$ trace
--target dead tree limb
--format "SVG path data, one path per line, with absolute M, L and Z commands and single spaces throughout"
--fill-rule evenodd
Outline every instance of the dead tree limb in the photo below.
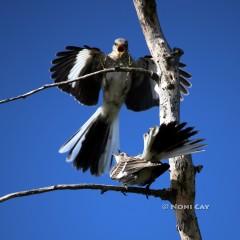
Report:
M 155 0 L 133 0 L 140 23 L 149 49 L 162 74 L 161 79 L 160 92 L 159 96 L 160 102 L 160 123 L 167 123 L 173 121 L 179 121 L 180 109 L 180 100 L 178 70 L 178 65 L 169 66 L 168 61 L 169 57 L 171 57 L 171 50 L 164 36 L 160 26 L 157 14 Z M 195 172 L 191 156 L 185 156 L 172 159 L 169 160 L 171 173 L 170 172 L 171 188 L 176 190 L 177 194 L 174 202 L 175 206 L 190 205 L 194 206 L 195 198 Z M 182 240 L 188 240 L 192 239 L 197 240 L 201 239 L 201 235 L 195 211 L 194 209 L 175 208 L 178 231 Z
M 36 93 L 50 88 L 57 87 L 63 85 L 69 84 L 75 82 L 83 80 L 81 79 L 86 79 L 93 76 L 105 73 L 112 72 L 139 72 L 147 74 L 153 79 L 156 81 L 158 81 L 158 76 L 155 72 L 147 70 L 143 68 L 127 67 L 113 67 L 115 68 L 110 68 L 104 69 L 91 73 L 85 75 L 75 79 L 61 82 L 55 83 L 46 84 L 36 89 L 30 91 L 26 93 L 19 95 L 15 97 L 8 98 L 1 100 L 0 99 L 0 104 L 2 104 L 17 100 L 22 99 L 24 99 Z
M 0 203 L 15 198 L 27 196 L 40 194 L 53 191 L 66 190 L 100 190 L 102 194 L 103 193 L 110 191 L 121 192 L 125 194 L 128 193 L 132 193 L 139 194 L 147 196 L 151 196 L 159 198 L 163 200 L 167 200 L 171 201 L 174 197 L 175 193 L 171 190 L 167 189 L 163 189 L 155 190 L 145 188 L 137 187 L 132 187 L 116 186 L 112 185 L 94 184 L 57 184 L 59 185 L 55 185 L 44 187 L 38 188 L 22 191 L 17 192 L 8 194 L 0 197 Z

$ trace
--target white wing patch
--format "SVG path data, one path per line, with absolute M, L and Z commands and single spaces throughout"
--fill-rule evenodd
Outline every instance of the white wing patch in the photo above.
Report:
M 87 65 L 88 61 L 92 59 L 91 50 L 87 49 L 83 49 L 77 54 L 75 63 L 68 76 L 68 80 L 72 80 L 78 78 L 84 69 Z M 75 87 L 76 83 L 77 82 L 73 82 L 72 85 L 73 89 Z
M 102 112 L 102 108 L 100 106 L 96 111 L 86 123 L 81 127 L 77 133 L 73 136 L 59 149 L 59 153 L 65 153 L 72 150 L 77 143 L 78 142 L 80 141 L 80 143 L 84 140 L 86 132 L 88 131 L 95 119 L 97 119 Z M 68 161 L 73 161 L 69 159 L 68 159 Z M 78 145 L 81 147 L 81 144 Z M 74 155 L 73 153 L 72 155 Z

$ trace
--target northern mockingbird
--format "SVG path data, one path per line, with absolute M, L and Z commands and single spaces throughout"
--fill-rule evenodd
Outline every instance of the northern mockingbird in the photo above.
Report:
M 191 127 L 185 127 L 187 123 L 177 124 L 176 122 L 172 122 L 168 124 L 163 124 L 159 127 L 150 128 L 149 132 L 144 135 L 144 149 L 142 154 L 137 156 L 132 157 L 127 155 L 126 153 L 122 153 L 115 155 L 115 157 L 117 164 L 111 169 L 110 176 L 113 180 L 117 180 L 121 182 L 125 185 L 135 185 L 144 186 L 146 185 L 148 189 L 152 183 L 170 167 L 168 163 L 162 163 L 161 160 L 170 158 L 182 155 L 190 154 L 202 151 L 205 144 L 203 144 L 203 139 L 199 139 L 191 140 L 190 138 L 198 133 Z
M 138 72 L 131 73 L 127 72 L 111 72 L 97 75 L 70 84 L 58 86 L 60 89 L 70 94 L 81 103 L 89 106 L 97 104 L 100 90 L 103 89 L 103 103 L 90 118 L 59 150 L 60 153 L 68 153 L 67 161 L 72 162 L 74 166 L 84 172 L 89 169 L 92 175 L 101 175 L 104 171 L 110 165 L 112 154 L 118 152 L 118 139 L 119 135 L 118 124 L 118 114 L 121 107 L 125 102 L 128 109 L 135 111 L 143 111 L 159 104 L 158 91 L 158 83 L 145 74 Z M 50 70 L 54 81 L 58 82 L 75 79 L 86 74 L 91 73 L 106 68 L 116 67 L 120 66 L 125 67 L 131 66 L 143 68 L 157 72 L 157 67 L 151 58 L 147 57 L 140 58 L 135 61 L 128 52 L 128 41 L 122 38 L 118 38 L 114 42 L 111 53 L 107 54 L 103 53 L 100 49 L 87 46 L 80 47 L 68 46 L 65 51 L 57 53 L 57 58 L 52 61 L 53 65 Z M 192 84 L 185 78 L 191 76 L 181 69 L 181 87 L 185 91 L 181 90 L 181 94 L 188 94 L 188 88 Z M 180 67 L 184 65 L 179 65 L 179 73 Z

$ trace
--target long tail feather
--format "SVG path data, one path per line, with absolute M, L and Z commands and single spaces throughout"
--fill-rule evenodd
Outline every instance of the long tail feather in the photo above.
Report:
M 114 153 L 117 153 L 119 148 L 119 122 L 117 117 L 113 122 L 111 126 L 109 135 L 105 150 L 101 157 L 99 161 L 99 171 L 102 172 L 106 169 L 110 162 Z
M 112 122 L 102 116 L 102 110 L 100 107 L 85 124 L 81 127 L 79 131 L 75 134 L 60 148 L 59 152 L 62 153 L 68 152 L 67 161 L 72 162 L 75 167 L 84 171 L 90 170 L 91 174 L 96 175 L 100 175 L 105 171 L 106 167 L 110 165 L 112 154 L 116 152 L 118 142 L 116 139 L 118 136 L 118 123 L 117 119 Z
M 65 153 L 71 150 L 76 144 L 79 140 L 86 132 L 90 127 L 96 119 L 101 113 L 102 110 L 101 107 L 96 110 L 96 111 L 88 120 L 71 138 L 59 149 L 59 153 Z
M 168 124 L 163 124 L 159 127 L 152 128 L 144 137 L 144 146 L 143 157 L 148 160 L 152 160 L 153 156 L 157 156 L 154 161 L 160 161 L 158 160 L 174 157 L 181 155 L 185 155 L 203 151 L 203 147 L 207 145 L 203 144 L 204 139 L 197 139 L 191 140 L 190 138 L 198 133 L 193 127 L 186 127 L 186 123 L 177 124 L 176 122 L 172 122 Z

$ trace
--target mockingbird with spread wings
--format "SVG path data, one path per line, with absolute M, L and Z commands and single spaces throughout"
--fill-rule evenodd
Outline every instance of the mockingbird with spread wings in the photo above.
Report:
M 113 167 L 110 173 L 110 177 L 114 180 L 117 180 L 121 182 L 125 185 L 136 185 L 145 186 L 145 184 L 149 188 L 152 183 L 161 175 L 169 169 L 169 163 L 162 163 L 161 160 L 170 158 L 182 155 L 190 154 L 202 151 L 205 144 L 203 144 L 203 139 L 199 139 L 191 140 L 190 138 L 198 133 L 191 127 L 185 127 L 187 123 L 177 124 L 176 122 L 172 122 L 168 124 L 163 124 L 159 127 L 150 128 L 149 132 L 144 135 L 144 149 L 142 154 L 137 156 L 132 157 L 127 155 L 126 153 L 122 153 L 115 156 L 117 164 Z
M 149 77 L 149 75 L 138 72 L 111 72 L 104 74 L 100 74 L 65 85 L 58 86 L 60 89 L 70 94 L 82 104 L 90 106 L 98 104 L 99 93 L 102 88 L 103 92 L 103 103 L 90 118 L 59 150 L 60 153 L 68 153 L 67 161 L 72 162 L 75 167 L 82 170 L 83 172 L 89 169 L 92 175 L 101 175 L 104 171 L 110 165 L 112 154 L 118 152 L 118 139 L 119 135 L 118 126 L 118 114 L 121 107 L 124 102 L 128 109 L 135 111 L 143 111 L 159 104 L 158 91 L 158 83 Z M 112 52 L 108 54 L 103 53 L 100 49 L 87 46 L 80 47 L 68 46 L 65 51 L 57 53 L 57 58 L 52 61 L 53 65 L 51 69 L 53 81 L 58 82 L 75 79 L 86 74 L 94 72 L 103 69 L 121 66 L 126 67 L 130 66 L 143 68 L 157 72 L 157 68 L 153 61 L 150 57 L 145 57 L 134 60 L 128 52 L 128 41 L 122 38 L 119 38 L 114 41 Z M 180 88 L 181 94 L 188 95 L 188 88 L 192 85 L 187 79 L 191 75 L 181 69 L 185 65 L 179 62 Z

